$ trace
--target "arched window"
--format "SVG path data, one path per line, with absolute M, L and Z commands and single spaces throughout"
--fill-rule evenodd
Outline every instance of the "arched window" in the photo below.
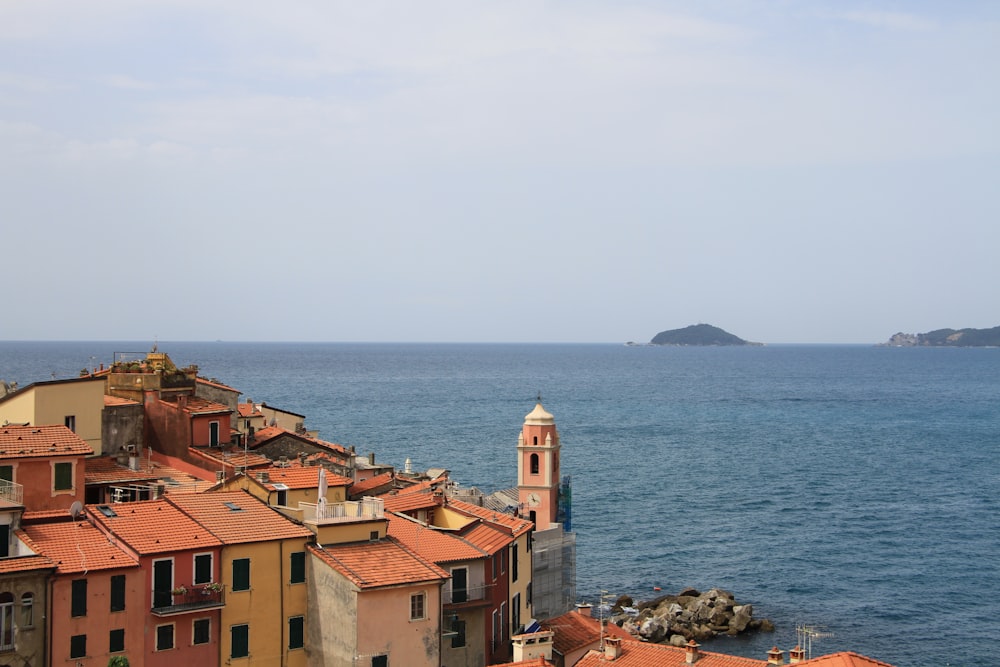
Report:
M 33 593 L 27 592 L 22 595 L 21 602 L 21 620 L 20 625 L 25 628 L 33 626 Z
M 532 453 L 530 457 L 530 473 L 534 475 L 539 474 L 539 457 L 537 453 Z
M 0 650 L 12 650 L 14 647 L 14 623 L 13 619 L 14 607 L 14 598 L 12 594 L 8 592 L 0 593 Z

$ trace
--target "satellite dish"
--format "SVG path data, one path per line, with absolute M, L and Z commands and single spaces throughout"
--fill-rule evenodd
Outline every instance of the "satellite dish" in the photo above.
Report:
M 69 512 L 70 516 L 74 519 L 78 518 L 83 512 L 83 504 L 79 501 L 74 501 L 70 507 Z

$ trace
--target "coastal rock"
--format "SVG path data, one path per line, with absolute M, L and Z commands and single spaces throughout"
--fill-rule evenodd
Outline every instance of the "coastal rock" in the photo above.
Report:
M 715 588 L 703 592 L 688 587 L 678 595 L 664 595 L 646 602 L 637 602 L 632 605 L 615 605 L 610 620 L 634 636 L 646 641 L 656 643 L 665 642 L 676 643 L 678 637 L 688 640 L 702 641 L 720 635 L 734 635 L 758 630 L 773 631 L 773 623 L 765 619 L 754 619 L 752 604 L 738 604 L 732 592 Z

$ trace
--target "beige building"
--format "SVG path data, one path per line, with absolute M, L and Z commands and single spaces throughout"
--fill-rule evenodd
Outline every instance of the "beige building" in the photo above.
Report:
M 102 416 L 105 405 L 105 380 L 101 377 L 88 376 L 74 379 L 37 382 L 0 398 L 0 425 L 65 426 L 74 432 L 90 446 L 96 455 L 103 454 L 102 425 Z

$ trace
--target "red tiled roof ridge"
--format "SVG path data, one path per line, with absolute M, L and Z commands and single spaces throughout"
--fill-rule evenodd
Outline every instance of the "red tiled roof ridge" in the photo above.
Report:
M 531 529 L 532 525 L 530 521 L 514 515 L 507 514 L 460 500 L 448 498 L 447 506 L 460 512 L 482 519 L 510 532 L 514 536 L 519 536 Z

